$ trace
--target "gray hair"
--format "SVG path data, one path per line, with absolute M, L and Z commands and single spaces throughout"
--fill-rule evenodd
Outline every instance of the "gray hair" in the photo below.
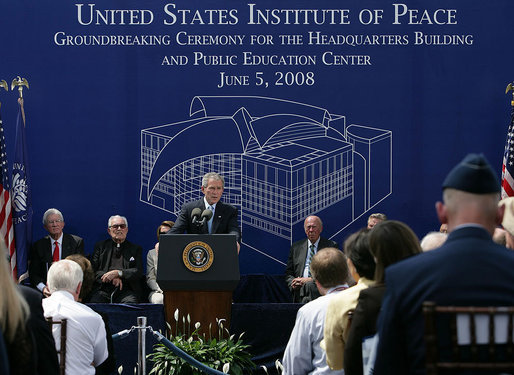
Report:
M 50 208 L 44 213 L 42 223 L 43 221 L 43 225 L 46 225 L 47 223 L 48 216 L 51 215 L 56 214 L 54 215 L 59 215 L 62 221 L 64 222 L 64 218 L 62 214 L 58 209 L 54 208 Z
M 79 264 L 70 260 L 65 259 L 57 262 L 53 263 L 48 272 L 47 279 L 48 287 L 51 293 L 61 290 L 69 291 L 71 293 L 75 292 L 79 284 L 83 279 L 83 272 Z
M 424 236 L 420 243 L 420 245 L 423 251 L 427 251 L 430 250 L 440 247 L 446 240 L 448 235 L 445 233 L 433 231 L 431 231 Z
M 213 179 L 217 181 L 222 181 L 222 185 L 223 189 L 225 186 L 225 182 L 224 178 L 220 174 L 213 172 L 209 172 L 204 175 L 202 179 L 202 187 L 206 188 L 210 179 Z
M 112 226 L 111 225 L 112 220 L 116 218 L 121 218 L 124 222 L 128 229 L 128 219 L 127 221 L 126 217 L 118 215 L 115 215 L 111 216 L 108 220 L 108 227 Z

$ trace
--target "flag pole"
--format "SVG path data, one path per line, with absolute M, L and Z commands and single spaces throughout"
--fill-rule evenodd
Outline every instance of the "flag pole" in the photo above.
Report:
M 27 87 L 28 90 L 29 88 L 29 84 L 26 78 L 21 78 L 20 76 L 16 76 L 18 77 L 14 78 L 11 84 L 11 90 L 14 90 L 17 86 L 18 88 L 19 96 L 18 101 L 20 105 L 21 109 L 21 112 L 24 128 L 26 123 L 23 102 L 23 86 Z
M 0 88 L 4 88 L 7 91 L 9 91 L 8 85 L 6 81 L 5 80 L 1 80 L 0 83 Z M 1 101 L 0 103 L 0 108 L 1 106 Z

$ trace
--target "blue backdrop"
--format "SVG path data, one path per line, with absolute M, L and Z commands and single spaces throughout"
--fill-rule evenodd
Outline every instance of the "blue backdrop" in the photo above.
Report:
M 108 216 L 122 213 L 129 219 L 129 239 L 147 249 L 154 247 L 156 227 L 164 219 L 174 219 L 182 203 L 200 196 L 200 176 L 211 169 L 223 173 L 228 180 L 224 199 L 238 206 L 244 241 L 240 255 L 241 273 L 283 273 L 290 243 L 303 237 L 302 221 L 309 213 L 320 215 L 325 225 L 323 235 L 341 243 L 348 234 L 363 226 L 370 212 L 380 212 L 409 224 L 420 237 L 439 226 L 433 205 L 440 197 L 440 184 L 448 170 L 468 152 L 484 152 L 499 174 L 509 115 L 510 98 L 504 94 L 506 85 L 512 81 L 512 1 L 370 1 L 157 1 L 107 0 L 93 4 L 60 0 L 2 0 L 0 6 L 0 79 L 27 78 L 31 88 L 24 90 L 34 214 L 34 240 L 46 234 L 40 222 L 44 210 L 54 206 L 64 213 L 67 231 L 84 237 L 88 254 L 96 242 L 105 238 Z M 18 93 L 0 91 L 0 100 L 10 162 L 13 158 Z

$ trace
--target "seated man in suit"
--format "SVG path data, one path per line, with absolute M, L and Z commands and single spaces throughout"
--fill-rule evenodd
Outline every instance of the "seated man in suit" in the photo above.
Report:
M 128 229 L 128 222 L 126 218 L 122 216 L 116 215 L 110 217 L 108 221 L 108 232 L 112 238 L 98 242 L 95 246 L 91 262 L 95 275 L 95 282 L 90 300 L 91 303 L 138 303 L 141 299 L 142 289 L 141 284 L 143 272 L 142 259 L 142 247 L 126 240 Z
M 448 224 L 448 238 L 440 248 L 403 260 L 386 268 L 386 291 L 377 324 L 379 339 L 374 370 L 374 374 L 425 374 L 425 363 L 424 320 L 422 310 L 422 303 L 429 300 L 442 305 L 511 306 L 514 294 L 514 252 L 493 242 L 492 235 L 495 229 L 502 221 L 504 206 L 498 206 L 500 187 L 496 174 L 482 154 L 469 154 L 448 174 L 442 185 L 443 193 L 443 202 L 436 202 L 436 211 L 440 222 Z M 446 354 L 442 347 L 441 354 Z
M 224 179 L 220 174 L 210 172 L 203 176 L 201 190 L 204 195 L 202 199 L 184 204 L 174 225 L 168 233 L 171 234 L 176 233 L 203 234 L 235 234 L 237 243 L 237 247 L 238 253 L 240 248 L 241 234 L 238 222 L 238 212 L 237 208 L 229 204 L 224 203 L 220 200 L 224 190 L 225 184 Z M 209 209 L 213 212 L 211 219 L 199 225 L 198 222 L 194 223 L 191 217 L 194 209 L 198 209 L 202 212 Z
M 43 224 L 49 235 L 37 241 L 32 245 L 29 258 L 29 275 L 32 286 L 38 289 L 46 295 L 50 295 L 46 287 L 47 277 L 47 271 L 53 262 L 63 259 L 72 254 L 84 254 L 84 242 L 82 238 L 74 235 L 62 233 L 65 225 L 64 219 L 62 213 L 58 210 L 54 208 L 50 208 L 43 214 Z
M 312 258 L 316 252 L 325 247 L 338 247 L 336 242 L 320 237 L 323 227 L 321 219 L 316 216 L 308 216 L 304 222 L 304 227 L 307 238 L 293 243 L 290 249 L 285 275 L 288 286 L 293 296 L 293 302 L 307 302 L 321 296 L 310 274 L 309 266 Z

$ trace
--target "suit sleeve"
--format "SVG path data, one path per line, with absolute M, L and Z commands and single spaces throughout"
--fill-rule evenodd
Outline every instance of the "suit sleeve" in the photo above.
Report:
M 129 267 L 122 270 L 123 274 L 123 279 L 133 281 L 138 281 L 143 274 L 142 251 L 141 246 L 133 245 L 133 248 L 131 249 L 129 261 Z M 131 258 L 135 258 L 134 259 L 130 261 Z
M 153 291 L 159 291 L 160 289 L 158 283 L 157 285 L 156 276 L 156 271 L 155 262 L 154 260 L 157 256 L 154 257 L 155 252 L 154 250 L 150 250 L 147 255 L 147 272 L 146 279 L 148 287 Z
M 80 254 L 84 255 L 84 242 L 83 238 L 77 237 L 78 241 L 77 240 L 76 252 Z
M 235 208 L 229 218 L 228 225 L 228 229 L 227 233 L 230 234 L 235 234 L 236 236 L 236 241 L 241 244 L 241 233 L 238 221 L 238 210 L 236 209 Z
M 377 329 L 379 336 L 379 340 L 374 370 L 374 374 L 404 374 L 408 373 L 405 367 L 405 351 L 402 347 L 401 342 L 401 328 L 398 320 L 401 313 L 398 310 L 398 305 L 394 290 L 394 284 L 392 280 L 388 280 L 386 272 L 386 281 L 387 287 L 383 302 L 381 311 L 378 318 Z
M 291 292 L 292 290 L 292 286 L 291 288 L 292 280 L 296 277 L 295 274 L 294 263 L 295 257 L 294 252 L 295 254 L 294 246 L 291 246 L 289 253 L 285 274 L 286 282 L 290 290 Z
M 181 234 L 185 233 L 187 231 L 188 225 L 189 216 L 187 213 L 187 207 L 185 203 L 182 207 L 180 212 L 176 219 L 175 223 L 168 233 Z
M 29 265 L 29 277 L 32 285 L 35 289 L 39 283 L 45 283 L 42 277 L 42 270 L 45 265 L 43 261 L 39 255 L 37 244 L 38 242 L 32 245 L 30 250 Z
M 30 309 L 30 315 L 27 323 L 29 330 L 33 336 L 36 345 L 35 349 L 37 352 L 37 369 L 39 374 L 53 374 L 57 375 L 59 372 L 59 367 L 57 353 L 56 354 L 54 339 L 48 324 L 44 317 L 42 305 L 42 296 L 39 292 L 23 286 L 20 286 L 22 294 L 29 305 Z
M 91 260 L 92 267 L 95 272 L 95 277 L 96 281 L 101 283 L 101 277 L 105 274 L 104 270 L 100 269 L 101 265 L 101 257 L 104 249 L 103 248 L 103 242 L 98 242 L 95 246 L 93 254 Z

